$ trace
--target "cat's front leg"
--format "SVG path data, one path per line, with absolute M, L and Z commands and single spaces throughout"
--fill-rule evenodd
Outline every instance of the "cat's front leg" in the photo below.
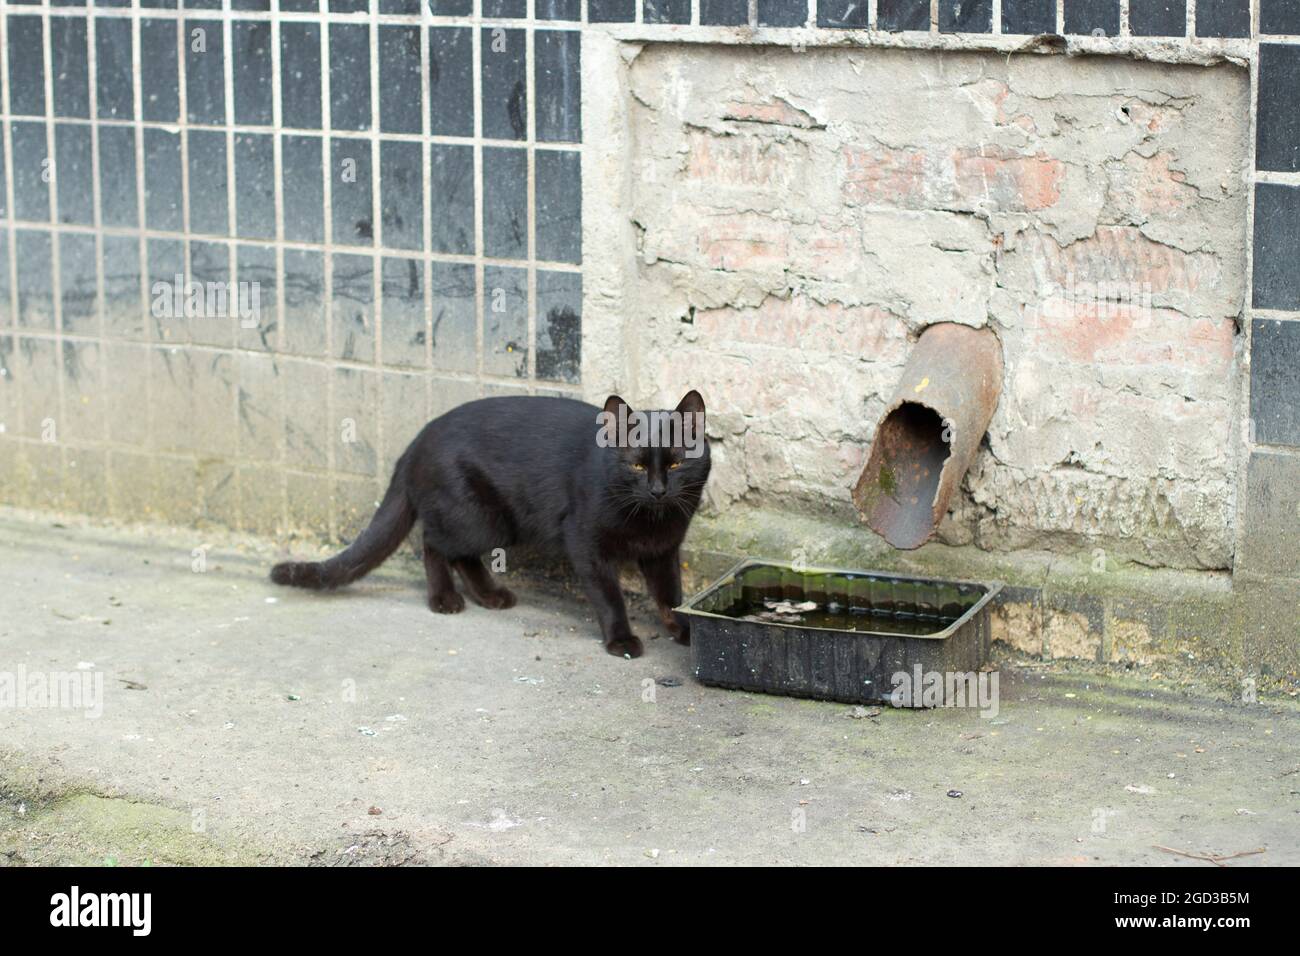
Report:
M 632 632 L 618 578 L 617 565 L 594 554 L 580 542 L 569 541 L 568 546 L 570 560 L 588 598 L 596 610 L 606 651 L 615 656 L 636 658 L 643 654 L 642 641 Z
M 643 558 L 638 561 L 650 595 L 655 602 L 665 630 L 679 643 L 690 644 L 689 621 L 683 616 L 676 613 L 675 608 L 681 604 L 682 594 L 680 557 L 678 549 L 667 554 L 649 558 Z

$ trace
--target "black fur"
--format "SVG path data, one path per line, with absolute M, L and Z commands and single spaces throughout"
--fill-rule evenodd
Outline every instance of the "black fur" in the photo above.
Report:
M 456 568 L 471 598 L 487 607 L 500 608 L 514 605 L 514 595 L 496 583 L 479 557 L 498 548 L 527 545 L 566 554 L 596 611 L 607 651 L 617 655 L 640 656 L 643 646 L 629 625 L 617 573 L 622 561 L 637 561 L 666 628 L 678 641 L 689 642 L 688 621 L 672 612 L 681 601 L 679 547 L 700 501 L 711 468 L 706 441 L 699 457 L 690 458 L 681 447 L 601 447 L 597 441 L 599 408 L 569 399 L 534 397 L 498 397 L 466 403 L 426 425 L 399 460 L 389 488 L 371 524 L 344 552 L 324 562 L 277 564 L 270 575 L 277 584 L 331 590 L 358 579 L 386 560 L 400 545 L 418 518 L 422 523 L 424 559 L 431 610 L 452 614 L 464 608 L 449 569 Z M 703 400 L 691 391 L 676 411 L 704 414 Z M 622 400 L 612 395 L 603 410 L 617 413 Z

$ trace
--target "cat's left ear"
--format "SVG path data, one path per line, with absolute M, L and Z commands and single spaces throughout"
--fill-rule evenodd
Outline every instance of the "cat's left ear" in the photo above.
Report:
M 679 403 L 676 410 L 683 414 L 698 415 L 703 416 L 705 412 L 705 404 L 703 399 L 699 392 L 695 390 L 690 390 L 682 399 Z
M 627 409 L 626 415 L 630 417 L 632 413 L 631 407 L 619 396 L 615 394 L 611 394 L 606 400 L 604 404 L 603 411 L 613 416 L 617 420 L 619 416 L 619 410 L 622 406 Z

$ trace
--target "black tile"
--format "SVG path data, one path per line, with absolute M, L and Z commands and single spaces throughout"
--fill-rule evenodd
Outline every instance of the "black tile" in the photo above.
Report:
M 282 185 L 285 238 L 292 241 L 323 242 L 325 237 L 322 168 L 322 152 L 321 139 L 317 137 L 285 135 L 282 139 Z
M 98 295 L 97 256 L 94 235 L 65 233 L 59 236 L 59 268 L 62 330 L 67 334 L 92 335 L 98 332 Z
M 1004 34 L 1026 35 L 1053 34 L 1057 32 L 1056 0 L 1003 0 L 1002 11 L 1002 30 Z
M 526 16 L 526 0 L 481 0 L 482 17 L 491 19 L 510 18 L 522 18 Z
M 1071 0 L 1064 6 L 1064 33 L 1074 35 L 1118 36 L 1120 21 L 1120 0 Z
M 141 64 L 148 64 L 148 69 L 141 70 L 142 99 L 141 110 L 143 119 L 158 122 L 176 122 L 179 117 L 178 70 L 178 22 L 173 20 L 146 20 L 141 20 Z
M 634 22 L 636 17 L 636 0 L 588 0 L 588 22 L 594 23 L 603 22 Z
M 335 129 L 350 130 L 367 130 L 371 128 L 372 117 L 370 73 L 369 26 L 359 24 L 344 24 L 335 22 L 329 25 L 331 126 Z
M 132 0 L 94 0 L 94 7 L 115 8 L 128 8 L 132 6 Z
M 190 206 L 189 211 L 189 227 L 192 232 L 226 236 L 229 232 L 227 159 L 226 136 L 224 132 L 201 130 L 189 130 L 187 150 Z
M 1261 34 L 1286 35 L 1300 35 L 1300 5 L 1293 0 L 1260 0 L 1260 30 Z
M 321 7 L 320 0 L 279 0 L 278 7 L 279 10 L 289 12 L 318 12 Z
M 1300 171 L 1300 113 L 1297 109 L 1297 99 L 1300 95 L 1300 46 L 1265 43 L 1260 45 L 1258 106 L 1257 111 L 1257 146 L 1256 165 L 1259 170 L 1286 172 Z
M 468 16 L 472 14 L 472 0 L 428 0 L 429 12 L 435 16 Z
M 334 356 L 347 360 L 371 361 L 374 357 L 375 323 L 375 280 L 373 259 L 368 256 L 337 254 L 332 257 L 332 287 L 331 320 L 333 327 Z
M 990 33 L 992 29 L 992 0 L 939 0 L 938 15 L 938 25 L 941 33 Z
M 482 70 L 482 133 L 485 138 L 522 140 L 527 136 L 527 108 L 525 50 L 525 30 L 498 28 L 482 28 L 481 52 Z
M 278 323 L 276 250 L 269 246 L 240 244 L 236 249 L 235 279 L 237 290 L 233 305 L 240 329 L 239 338 L 242 347 L 273 351 L 274 336 Z
M 12 163 L 11 173 L 14 186 L 15 203 L 14 216 L 21 220 L 48 222 L 50 218 L 50 193 L 47 178 L 53 158 L 49 156 L 46 127 L 44 123 L 30 122 L 12 122 L 11 127 Z
M 1130 30 L 1134 36 L 1184 36 L 1186 32 L 1186 0 L 1130 0 Z
M 430 262 L 429 267 L 429 280 L 432 303 L 432 366 L 440 370 L 472 372 L 477 371 L 477 311 L 475 271 L 472 265 L 437 262 Z
M 136 176 L 135 131 L 132 127 L 104 125 L 99 128 L 99 169 L 101 189 L 101 220 L 104 225 L 112 227 L 136 227 L 138 223 L 138 196 Z
M 1276 184 L 1261 183 L 1256 185 L 1256 199 L 1254 229 L 1254 260 L 1253 303 L 1255 308 L 1300 311 L 1300 269 L 1295 265 L 1300 259 L 1300 187 Z
M 213 20 L 187 20 L 182 23 L 185 34 L 185 55 L 187 114 L 190 122 L 205 125 L 221 125 L 225 123 L 224 48 L 221 22 Z
M 536 139 L 545 142 L 579 142 L 581 137 L 580 45 L 582 37 L 578 31 L 560 31 L 538 30 L 534 32 Z
M 55 123 L 55 134 L 58 220 L 63 223 L 94 225 L 94 200 L 93 189 L 94 165 L 91 128 L 89 124 Z
M 88 22 L 82 17 L 52 17 L 50 26 L 54 111 L 55 115 L 61 117 L 90 118 L 90 102 L 88 60 Z
M 485 147 L 483 151 L 483 214 L 484 254 L 490 257 L 522 259 L 527 257 L 528 247 L 527 168 L 527 155 L 524 149 Z
M 1202 37 L 1231 37 L 1242 38 L 1250 36 L 1250 0 L 1198 0 L 1196 7 L 1195 27 L 1196 35 Z
M 18 325 L 54 331 L 54 287 L 52 271 L 52 235 L 46 231 L 19 229 L 14 232 L 17 284 L 18 311 L 16 317 Z
M 930 26 L 930 0 L 878 0 L 877 15 L 877 23 L 878 29 L 894 32 L 905 31 L 928 31 Z
M 691 5 L 690 0 L 643 0 L 642 20 L 647 23 L 689 24 L 691 17 Z
M 818 0 L 818 26 L 832 28 L 867 28 L 869 24 L 869 4 L 864 0 Z
M 536 294 L 536 378 L 546 380 L 577 384 L 580 378 L 581 348 L 582 282 L 581 274 L 538 270 L 536 274 L 537 289 Z
M 1300 447 L 1300 322 L 1256 318 L 1252 323 L 1252 335 L 1250 369 L 1250 413 L 1254 428 L 1254 440 L 1259 443 Z
M 3 150 L 0 150 L 0 220 L 8 220 L 7 195 L 7 185 L 8 179 Z M 7 268 L 5 264 L 7 260 L 0 254 L 0 279 Z M 0 311 L 4 306 L 3 293 L 0 293 Z M 6 235 L 5 229 L 0 225 L 0 236 Z
M 535 19 L 540 20 L 548 20 L 579 21 L 581 17 L 581 0 L 535 0 Z
M 284 289 L 284 311 L 282 320 L 285 327 L 285 350 L 291 354 L 324 355 L 327 350 L 326 328 L 324 256 L 321 252 L 285 249 L 283 255 L 283 272 L 281 279 Z
M 474 172 L 472 147 L 446 144 L 430 144 L 430 165 L 431 247 L 433 252 L 468 255 L 474 253 Z
M 483 368 L 486 373 L 501 376 L 526 378 L 528 369 L 528 311 L 527 270 L 517 268 L 488 266 L 484 270 L 483 340 Z
M 379 12 L 384 15 L 420 16 L 422 10 L 420 0 L 380 0 Z
M 234 138 L 236 190 L 236 235 L 242 238 L 275 238 L 275 189 L 274 140 L 272 135 L 237 133 Z
M 371 245 L 374 240 L 374 227 L 372 201 L 372 162 L 370 141 L 357 139 L 332 139 L 331 144 L 331 159 L 330 172 L 331 180 L 332 234 L 334 242 L 352 245 Z
M 143 129 L 146 226 L 151 230 L 180 232 L 183 228 L 180 134 L 148 127 Z
M 151 9 L 176 9 L 178 6 L 177 0 L 139 0 L 141 8 Z
M 535 157 L 537 219 L 536 232 L 536 255 L 538 259 L 574 263 L 581 262 L 581 174 L 580 155 L 576 152 L 537 149 Z
M 473 74 L 472 57 L 472 28 L 452 27 L 432 27 L 429 31 L 429 87 L 432 135 L 472 137 L 474 130 Z
M 700 0 L 700 24 L 705 25 L 749 25 L 749 0 Z M 856 0 L 844 0 L 845 3 L 853 4 Z M 829 5 L 832 0 L 824 0 L 824 5 Z
M 10 15 L 7 24 L 7 39 L 9 66 L 10 109 L 13 114 L 43 116 L 45 112 L 44 49 L 42 22 L 38 16 Z
M 327 0 L 327 8 L 330 13 L 347 13 L 368 12 L 368 4 L 367 0 Z
M 130 19 L 101 17 L 96 19 L 96 66 L 97 114 L 98 118 L 133 119 L 135 114 L 133 80 L 135 72 L 132 55 L 132 32 Z
M 231 9 L 237 11 L 246 11 L 269 12 L 271 8 L 271 4 L 270 0 L 232 0 Z
M 807 0 L 758 0 L 757 9 L 758 22 L 760 26 L 785 27 L 799 27 L 805 24 L 808 17 Z M 689 9 L 687 9 L 687 18 L 685 22 L 689 22 Z
M 222 5 L 221 0 L 183 0 L 182 6 L 187 9 L 206 10 L 220 10 Z
M 424 264 L 415 258 L 388 258 L 382 261 L 382 282 L 383 364 L 410 367 L 425 367 L 427 334 L 424 300 Z
M 422 133 L 422 84 L 420 27 L 415 25 L 405 26 L 384 25 L 379 27 L 380 94 L 380 129 L 385 132 L 402 133 Z
M 416 250 L 423 248 L 424 205 L 423 200 L 423 151 L 420 143 L 403 141 L 380 141 L 380 201 L 381 231 L 379 240 L 382 245 L 389 248 Z
M 269 125 L 273 123 L 272 44 L 271 25 L 269 21 L 237 21 L 232 24 L 232 43 L 234 60 L 232 72 L 235 122 L 242 125 Z
M 320 26 L 313 23 L 283 22 L 280 29 L 281 63 L 281 122 L 286 128 L 320 129 L 322 125 L 321 96 L 321 67 Z

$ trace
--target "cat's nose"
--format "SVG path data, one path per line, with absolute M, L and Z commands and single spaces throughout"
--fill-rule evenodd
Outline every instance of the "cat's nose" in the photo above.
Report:
M 656 482 L 652 484 L 649 489 L 651 495 L 655 498 L 661 498 L 665 495 L 667 490 L 665 484 Z

